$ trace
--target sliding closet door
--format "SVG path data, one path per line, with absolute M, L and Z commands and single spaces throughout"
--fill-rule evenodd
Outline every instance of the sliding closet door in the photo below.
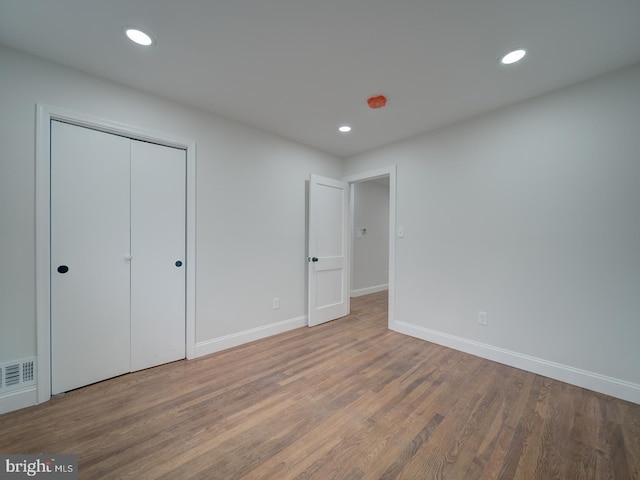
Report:
M 129 178 L 130 139 L 53 121 L 51 127 L 51 329 L 52 393 L 56 394 L 130 371 L 130 326 L 129 303 L 130 277 L 128 257 L 130 253 L 129 224 Z
M 131 370 L 133 371 L 185 358 L 185 235 L 186 213 L 186 151 L 138 141 L 131 141 L 131 243 L 132 249 L 131 278 Z
M 52 393 L 56 394 L 129 372 L 185 358 L 186 250 L 186 151 L 148 143 L 54 121 L 51 130 L 51 339 Z

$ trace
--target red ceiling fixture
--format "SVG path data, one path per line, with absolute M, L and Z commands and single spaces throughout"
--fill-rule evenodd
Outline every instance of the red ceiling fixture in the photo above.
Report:
M 380 95 L 378 96 L 372 97 L 367 100 L 367 102 L 368 106 L 372 109 L 378 109 L 383 107 L 386 105 L 387 99 L 384 95 Z

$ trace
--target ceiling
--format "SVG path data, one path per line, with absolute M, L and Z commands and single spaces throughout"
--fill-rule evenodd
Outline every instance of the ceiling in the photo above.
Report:
M 202 109 L 343 157 L 375 148 L 566 86 L 640 61 L 640 0 L 173 0 L 0 0 L 0 44 Z M 127 25 L 142 28 L 154 37 L 157 43 L 148 49 L 133 44 L 122 34 Z M 523 62 L 508 67 L 498 64 L 499 56 L 518 46 L 529 50 Z M 368 109 L 366 98 L 380 94 L 388 96 L 387 106 L 379 110 Z M 351 134 L 338 134 L 337 127 L 344 122 L 354 126 Z

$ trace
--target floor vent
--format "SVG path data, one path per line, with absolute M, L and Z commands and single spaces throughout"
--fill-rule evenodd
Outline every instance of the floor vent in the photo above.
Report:
M 0 392 L 6 392 L 11 390 L 23 388 L 28 386 L 35 385 L 36 381 L 35 369 L 36 361 L 35 357 L 33 357 L 24 359 L 0 364 Z

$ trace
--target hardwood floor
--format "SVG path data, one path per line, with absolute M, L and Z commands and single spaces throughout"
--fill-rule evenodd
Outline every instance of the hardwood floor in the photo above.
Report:
M 112 379 L 53 398 L 50 402 L 0 416 L 0 453 L 78 453 L 80 479 L 433 479 L 640 479 L 640 405 L 632 404 L 386 330 L 386 292 L 352 299 L 352 315 L 314 328 L 302 328 L 195 360 L 182 361 Z

